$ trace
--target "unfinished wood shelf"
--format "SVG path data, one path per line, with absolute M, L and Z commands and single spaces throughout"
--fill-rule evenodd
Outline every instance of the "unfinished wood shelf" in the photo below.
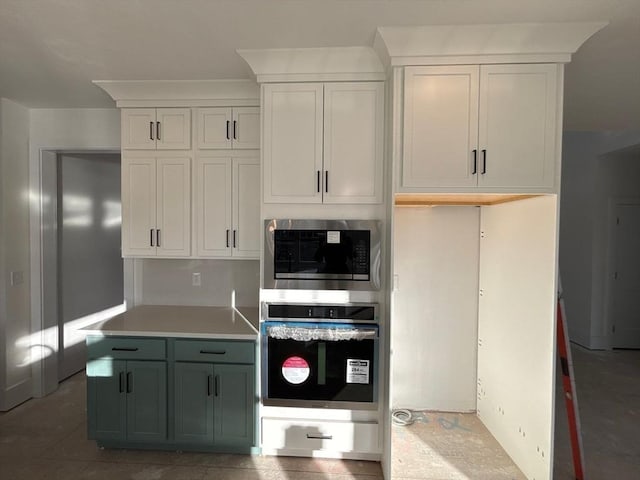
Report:
M 535 194 L 478 194 L 472 193 L 468 194 L 464 193 L 454 194 L 439 194 L 435 193 L 415 194 L 395 194 L 394 205 L 400 207 L 429 206 L 484 206 L 500 204 L 540 196 Z

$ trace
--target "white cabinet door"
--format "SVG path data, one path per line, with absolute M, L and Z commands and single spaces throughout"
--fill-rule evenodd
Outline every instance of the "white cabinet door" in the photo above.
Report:
M 259 107 L 234 107 L 232 112 L 233 122 L 232 126 L 233 136 L 233 149 L 260 149 L 260 111 Z
M 156 129 L 155 133 L 156 141 L 156 148 L 159 150 L 187 150 L 191 148 L 191 109 L 187 108 L 158 108 L 156 111 Z
M 474 187 L 477 183 L 478 99 L 479 71 L 478 66 L 436 66 L 432 67 L 406 67 L 404 85 L 404 125 L 403 154 L 401 178 L 401 187 Z
M 163 108 L 155 109 L 133 108 L 131 109 L 123 109 L 121 113 L 121 147 L 124 151 L 128 149 L 167 150 L 187 150 L 191 148 L 191 110 L 187 108 Z
M 210 108 L 199 108 L 197 115 L 197 136 L 198 148 L 203 149 L 230 149 L 232 145 L 232 109 L 225 107 L 214 107 Z
M 156 149 L 155 135 L 156 121 L 156 109 L 150 108 L 146 109 L 142 108 L 135 108 L 131 109 L 122 109 L 121 114 L 121 149 Z
M 557 88 L 557 65 L 534 64 L 530 65 L 494 65 L 482 66 L 480 70 L 480 102 L 479 147 L 481 152 L 478 180 L 480 187 L 552 187 L 555 175 Z
M 197 255 L 203 257 L 226 257 L 231 256 L 231 239 L 232 221 L 231 217 L 232 199 L 232 159 L 228 157 L 202 156 L 197 160 L 196 181 L 196 205 Z
M 261 234 L 260 209 L 260 168 L 258 156 L 244 158 L 235 158 L 233 164 L 233 257 L 259 258 Z
M 323 161 L 324 172 L 323 181 L 323 203 L 378 203 L 382 201 L 382 179 L 384 92 L 383 82 L 346 83 L 329 83 L 324 85 L 324 146 Z
M 129 158 L 124 156 L 122 160 L 122 256 L 156 256 L 155 237 L 156 215 L 156 158 Z
M 191 171 L 190 167 L 191 159 L 187 157 L 163 158 L 157 158 L 157 218 L 156 247 L 158 256 L 175 257 L 182 257 L 189 256 L 191 244 L 190 239 L 191 227 L 190 216 L 191 194 Z
M 268 84 L 263 86 L 263 125 L 264 203 L 320 203 L 322 199 L 319 183 L 322 169 L 323 85 L 318 83 L 307 83 L 303 84 Z

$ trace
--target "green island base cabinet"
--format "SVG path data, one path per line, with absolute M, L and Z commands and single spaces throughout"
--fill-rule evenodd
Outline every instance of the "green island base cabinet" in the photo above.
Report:
M 256 376 L 255 372 L 256 342 L 251 341 L 148 337 L 102 336 L 88 336 L 87 389 L 88 438 L 96 440 L 99 447 L 175 450 L 186 450 L 239 453 L 258 453 L 256 433 Z

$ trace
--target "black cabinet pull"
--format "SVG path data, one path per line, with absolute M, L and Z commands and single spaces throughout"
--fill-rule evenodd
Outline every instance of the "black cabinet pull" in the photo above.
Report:
M 475 149 L 471 152 L 473 152 L 473 168 L 472 173 L 473 175 L 477 174 L 477 149 Z
M 218 355 L 222 355 L 226 354 L 226 350 L 218 351 L 204 350 L 200 350 L 200 354 L 205 354 Z
M 487 158 L 486 149 L 484 149 L 482 150 L 483 158 L 483 166 L 481 174 L 486 174 Z
M 233 139 L 236 140 L 237 140 L 237 121 L 234 120 L 233 123 Z
M 325 193 L 328 193 L 328 171 L 325 171 Z
M 219 393 L 219 375 L 216 375 L 215 378 L 215 396 L 217 397 Z
M 120 372 L 119 375 L 119 393 L 123 393 L 124 391 L 124 372 Z
M 237 244 L 236 246 L 236 231 L 234 228 L 233 233 L 233 248 L 236 248 Z
M 112 351 L 134 352 L 138 351 L 138 348 L 136 347 L 114 347 L 113 346 Z
M 160 247 L 160 229 L 156 229 L 156 246 L 159 247 Z
M 317 193 L 320 193 L 320 172 L 318 169 L 317 174 Z
M 154 242 L 153 231 L 155 229 L 150 229 L 150 246 L 152 247 L 154 246 Z
M 212 392 L 212 375 L 208 375 L 207 378 L 207 396 L 211 396 Z
M 306 436 L 306 438 L 311 439 L 317 439 L 330 440 L 334 437 L 332 435 L 320 434 L 313 434 L 307 433 Z
M 156 123 L 156 138 L 157 140 L 161 140 L 160 133 L 160 123 L 158 120 Z
M 230 121 L 226 121 L 226 136 L 227 140 L 230 140 L 230 132 L 229 134 Z
M 228 249 L 230 245 L 229 244 L 229 235 L 230 231 L 228 228 L 226 231 L 226 246 Z
M 126 383 L 126 389 L 127 393 L 132 393 L 133 391 L 133 377 L 132 372 L 127 372 Z
M 153 122 L 150 122 L 150 140 L 154 140 L 153 135 Z

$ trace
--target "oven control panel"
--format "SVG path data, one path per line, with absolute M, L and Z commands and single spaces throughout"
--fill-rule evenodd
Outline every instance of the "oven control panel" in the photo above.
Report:
M 262 318 L 267 321 L 304 321 L 323 322 L 321 321 L 360 323 L 358 322 L 373 323 L 378 323 L 378 305 L 369 303 L 363 304 L 343 304 L 339 305 L 319 304 L 266 303 L 263 306 L 263 313 Z

